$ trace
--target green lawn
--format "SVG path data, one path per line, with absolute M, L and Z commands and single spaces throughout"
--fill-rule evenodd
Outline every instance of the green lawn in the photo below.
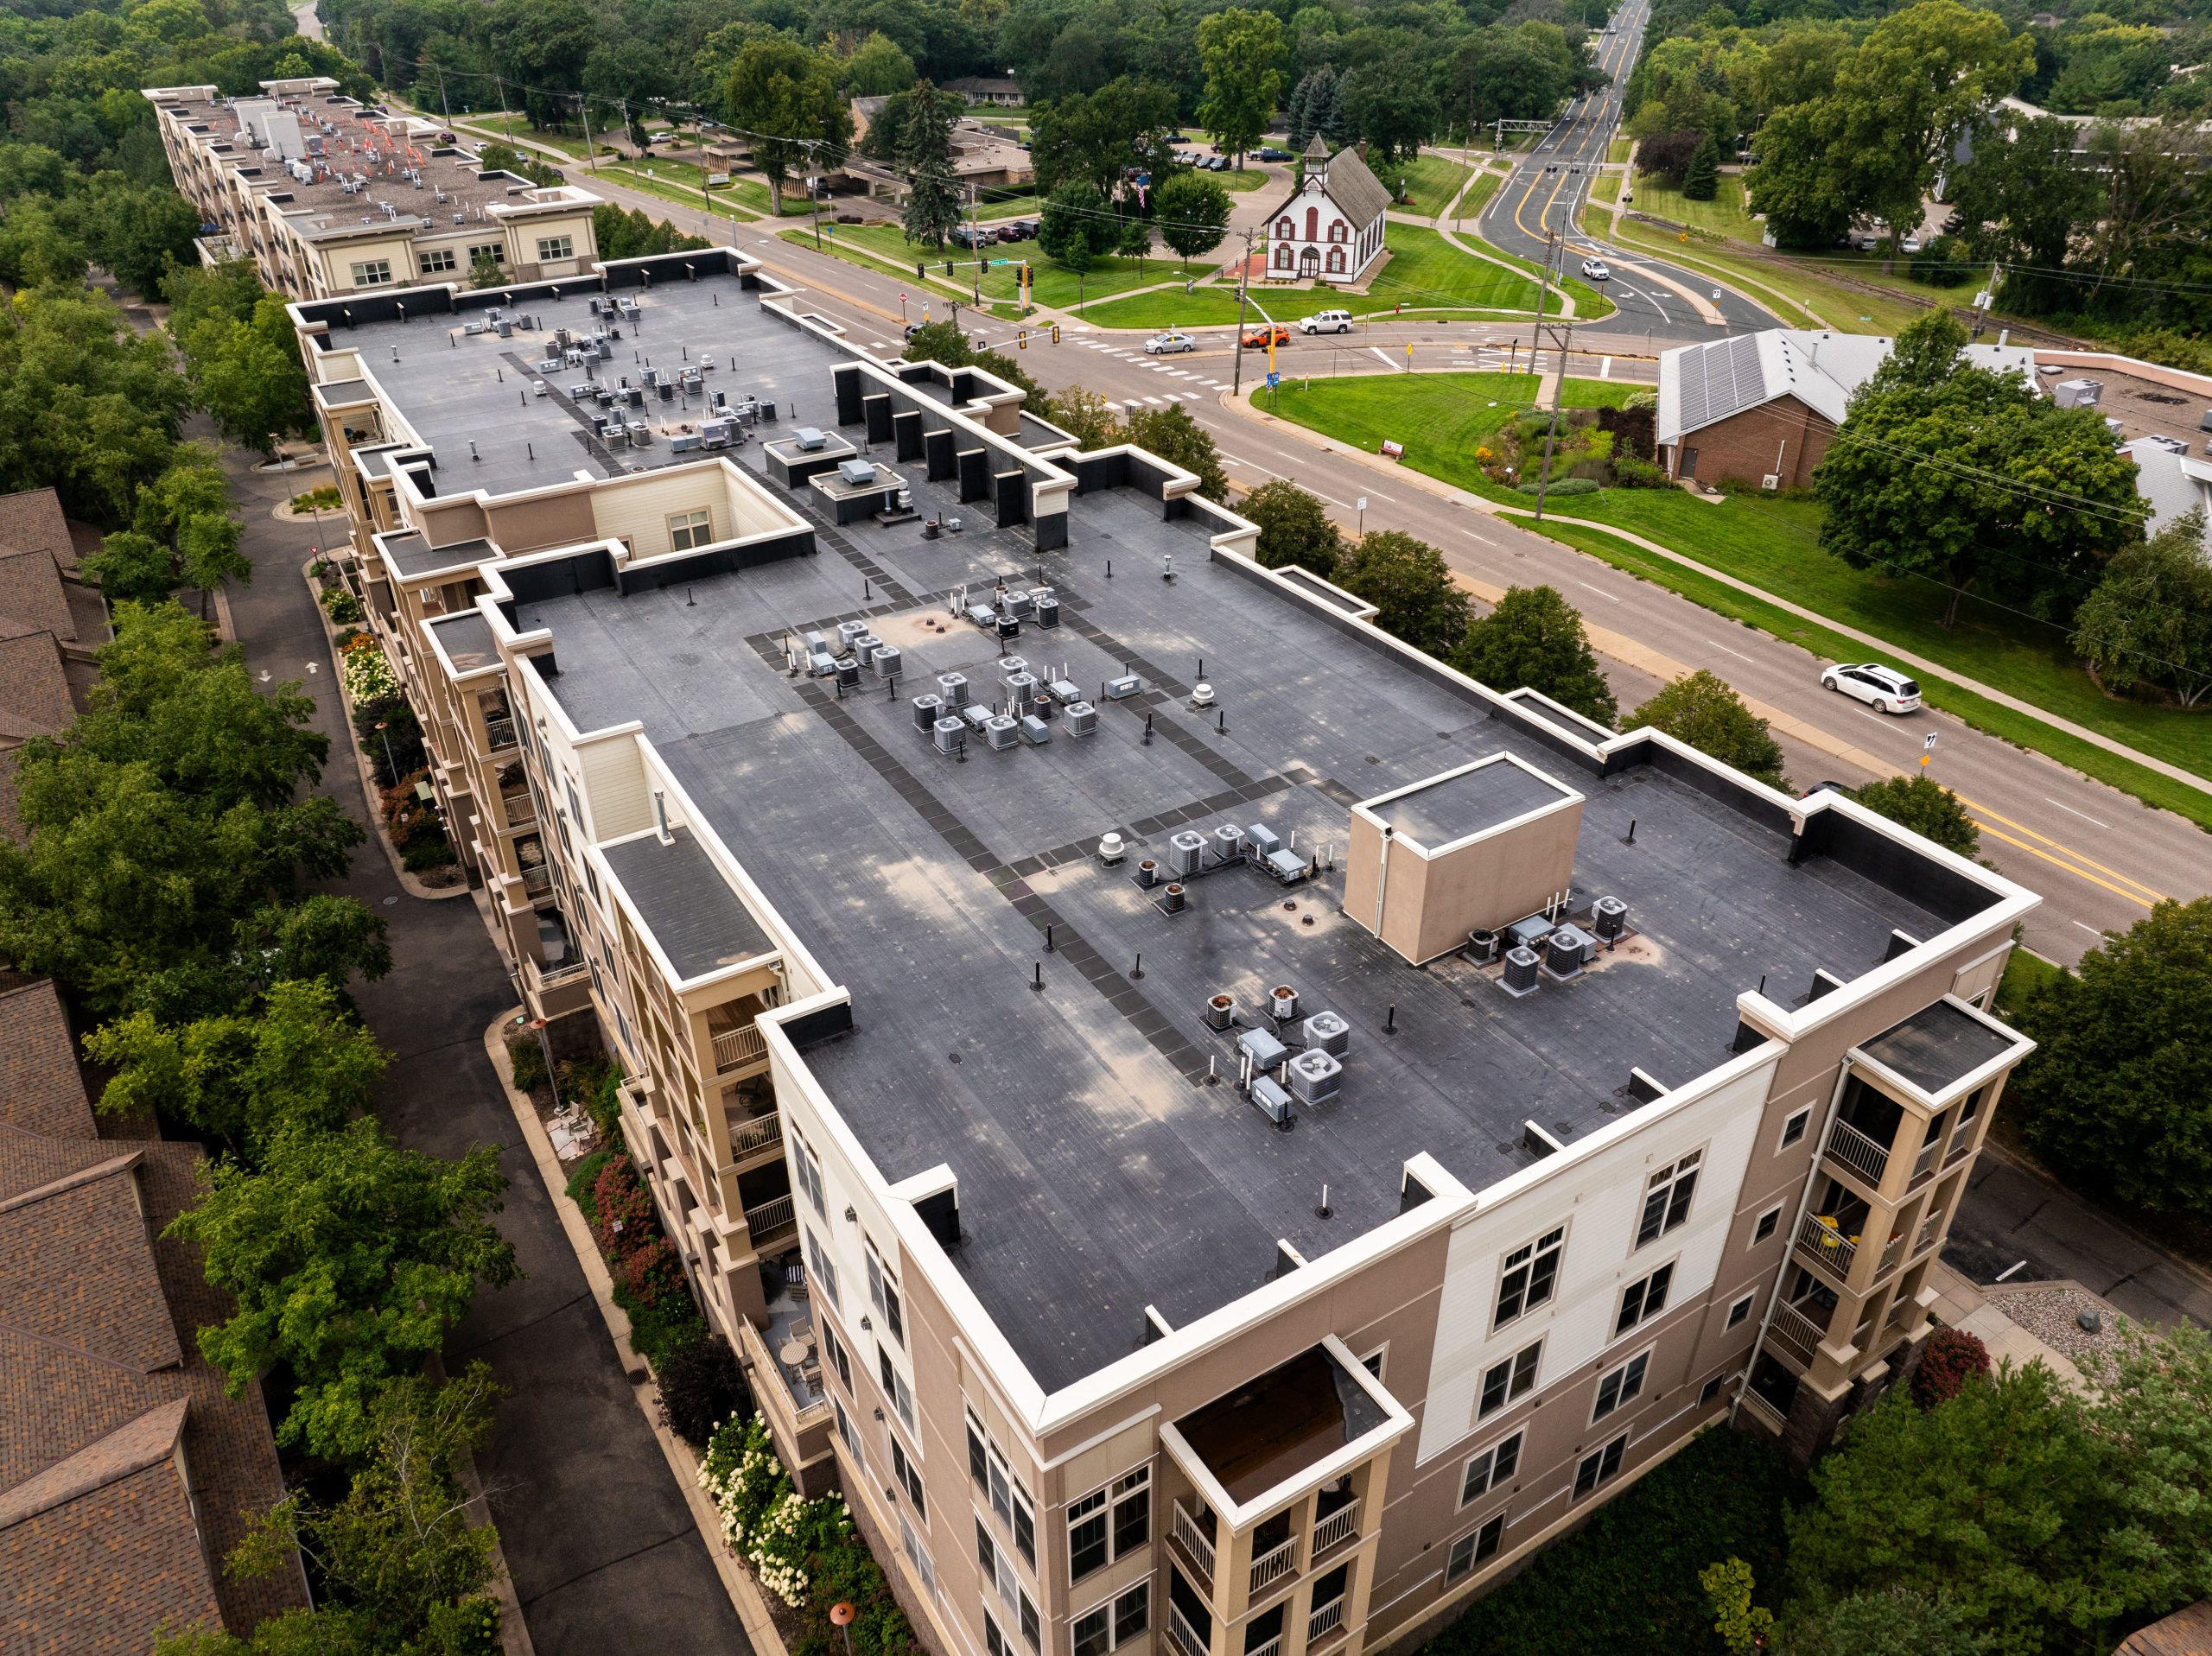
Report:
M 1233 194 L 1249 193 L 1266 187 L 1269 182 L 1269 175 L 1258 168 L 1249 167 L 1243 169 L 1232 169 L 1227 172 L 1211 173 L 1207 174 Z
M 1471 223 L 1478 219 L 1490 200 L 1504 181 L 1505 174 L 1485 171 L 1477 175 L 1460 200 L 1454 216 L 1455 226 L 1462 221 Z
M 1726 173 L 1719 177 L 1717 196 L 1711 201 L 1694 201 L 1655 177 L 1637 177 L 1633 181 L 1632 206 L 1637 210 L 1688 226 L 1758 245 L 1762 239 L 1764 226 L 1748 214 L 1741 175 Z
M 1818 549 L 1819 506 L 1805 498 L 1733 496 L 1712 504 L 1677 490 L 1608 490 L 1560 503 L 1567 515 L 1643 536 L 1707 566 L 1799 604 L 2200 775 L 2212 776 L 2212 722 L 2189 714 L 2105 698 L 2075 662 L 2063 631 L 1967 599 L 1955 630 L 1938 625 L 1944 594 L 1930 583 L 1854 570 Z M 1305 390 L 1286 387 L 1278 411 L 1285 418 L 1371 450 L 1383 436 L 1405 444 L 1406 463 L 1476 494 L 1525 504 L 1484 479 L 1471 457 L 1475 441 L 1534 401 L 1535 381 L 1528 377 L 1448 373 L 1319 381 Z M 1986 728 L 2212 828 L 2212 797 L 1927 674 L 1920 676 L 1928 701 Z M 1863 655 L 1866 646 L 1614 537 L 1547 523 L 1545 532 L 1832 659 Z M 1615 382 L 1567 381 L 1567 403 L 1606 401 L 1636 389 Z
M 1685 269 L 1707 274 L 1737 286 L 1781 315 L 1786 325 L 1802 327 L 1826 326 L 1841 332 L 1893 334 L 1925 311 L 1926 306 L 1842 287 L 1798 264 L 1732 253 L 1726 242 L 1688 234 L 1687 239 L 1624 219 L 1617 241 L 1624 249 L 1650 252 Z
M 1607 164 L 1618 165 L 1627 162 L 1633 145 L 1633 141 L 1628 138 L 1616 137 L 1609 142 L 1606 161 Z
M 1407 200 L 1395 204 L 1400 211 L 1432 218 L 1444 210 L 1471 172 L 1468 167 L 1432 154 L 1420 156 L 1410 162 L 1377 168 L 1376 174 L 1387 187 L 1402 187 Z
M 978 276 L 975 256 L 957 248 L 941 250 L 908 241 L 896 224 L 833 225 L 824 221 L 823 250 L 846 257 L 864 254 L 910 272 L 918 260 L 940 278 L 948 257 L 954 264 L 953 282 L 980 286 L 986 301 L 1012 301 L 1017 297 L 1019 262 L 1029 259 L 1034 270 L 1033 296 L 1037 302 L 1059 308 L 1076 308 L 1079 296 L 1109 295 L 1143 285 L 1174 279 L 1180 262 L 1160 257 L 1103 259 L 1082 276 L 1042 257 L 1030 242 L 984 249 L 984 259 L 1007 262 L 988 264 Z M 784 238 L 810 247 L 815 244 L 810 226 L 782 232 Z

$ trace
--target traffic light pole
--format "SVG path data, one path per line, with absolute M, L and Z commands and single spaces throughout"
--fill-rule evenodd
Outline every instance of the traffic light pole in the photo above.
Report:
M 1249 227 L 1244 233 L 1245 247 L 1244 257 L 1241 264 L 1238 287 L 1239 308 L 1236 337 L 1233 341 L 1235 351 L 1232 397 L 1240 395 L 1243 331 L 1249 293 L 1249 265 L 1255 232 Z

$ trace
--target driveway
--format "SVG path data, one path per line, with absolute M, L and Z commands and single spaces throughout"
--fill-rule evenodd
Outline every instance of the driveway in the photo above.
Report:
M 652 1436 L 482 1048 L 483 1029 L 518 999 L 470 900 L 424 901 L 403 895 L 381 852 L 367 845 L 341 890 L 375 906 L 391 925 L 394 971 L 358 993 L 369 1025 L 392 1055 L 378 1113 L 406 1144 L 448 1157 L 479 1143 L 498 1145 L 511 1185 L 499 1225 L 516 1248 L 526 1278 L 480 1298 L 448 1342 L 448 1367 L 483 1357 L 509 1393 L 477 1463 L 537 1656 L 629 1649 L 748 1653 L 741 1624 Z M 316 723 L 334 742 L 325 784 L 351 814 L 366 820 L 317 614 L 297 571 L 315 540 L 312 526 L 276 523 L 268 511 L 302 485 L 297 477 L 261 477 L 232 465 L 256 581 L 230 594 L 232 617 L 254 676 L 304 679 L 319 702 Z

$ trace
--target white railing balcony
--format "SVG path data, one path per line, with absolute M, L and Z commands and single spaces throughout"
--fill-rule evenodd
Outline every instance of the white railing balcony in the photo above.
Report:
M 732 1121 L 729 1127 L 730 1153 L 734 1160 L 756 1152 L 772 1145 L 781 1145 L 780 1112 L 772 1112 L 766 1115 Z
M 1209 1642 L 1200 1636 L 1178 1606 L 1171 1601 L 1169 1607 L 1168 1626 L 1173 1642 L 1186 1656 L 1209 1656 Z
M 552 889 L 552 873 L 549 866 L 542 863 L 523 866 L 519 877 L 525 891 L 532 896 L 544 895 Z
M 1811 1317 L 1793 1306 L 1785 1304 L 1777 1308 L 1770 1331 L 1773 1342 L 1803 1364 L 1811 1364 L 1825 1336 L 1824 1329 Z
M 1971 1126 L 1962 1128 L 1945 1155 L 1943 1164 L 1948 1168 L 1962 1159 L 1973 1149 L 1974 1137 Z
M 518 745 L 515 721 L 509 717 L 486 719 L 486 726 L 488 752 L 496 752 Z
M 1205 1584 L 1211 1585 L 1215 1569 L 1215 1548 L 1189 1510 L 1179 1500 L 1174 1502 L 1171 1532 L 1173 1539 L 1205 1579 Z
M 1274 1583 L 1292 1573 L 1295 1566 L 1296 1542 L 1294 1536 L 1253 1559 L 1250 1570 L 1249 1592 L 1255 1597 Z
M 500 797 L 506 826 L 510 828 L 518 828 L 536 822 L 537 818 L 533 797 L 526 788 L 501 793 Z
M 1916 1257 L 1938 1240 L 1942 1232 L 1942 1224 L 1940 1217 L 1930 1219 L 1923 1224 L 1912 1244 L 1911 1252 Z
M 766 1060 L 767 1053 L 764 1035 L 756 1025 L 750 1024 L 714 1032 L 712 1036 L 713 1054 L 718 1072 L 729 1070 Z
M 781 1232 L 796 1229 L 796 1213 L 792 1198 L 787 1195 L 745 1210 L 745 1218 L 748 1232 L 755 1247 L 760 1247 L 766 1240 Z
M 1908 1190 L 1916 1189 L 1930 1177 L 1936 1169 L 1942 1147 L 1939 1143 L 1931 1142 L 1924 1145 L 1915 1159 L 1910 1177 L 1907 1185 Z
M 1838 1119 L 1832 1124 L 1826 1153 L 1832 1158 L 1875 1187 L 1880 1186 L 1887 1167 L 1889 1151 L 1847 1121 Z
M 1313 1551 L 1315 1558 L 1357 1533 L 1360 1502 L 1355 1500 L 1318 1521 L 1313 1531 Z
M 1309 1618 L 1307 1632 L 1307 1645 L 1309 1649 L 1343 1631 L 1346 1598 L 1340 1596 L 1313 1611 Z
M 1282 1635 L 1279 1634 L 1261 1646 L 1247 1651 L 1246 1656 L 1281 1656 L 1283 1643 Z
M 1797 1248 L 1840 1283 L 1847 1281 L 1858 1252 L 1857 1243 L 1832 1224 L 1823 1224 L 1818 1216 L 1808 1215 L 1802 1219 L 1796 1239 Z

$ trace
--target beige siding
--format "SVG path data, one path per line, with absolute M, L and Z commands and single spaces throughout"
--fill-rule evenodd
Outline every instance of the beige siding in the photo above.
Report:
M 620 838 L 654 826 L 655 817 L 641 758 L 634 739 L 626 736 L 579 749 L 577 758 L 597 838 L 606 841 Z

